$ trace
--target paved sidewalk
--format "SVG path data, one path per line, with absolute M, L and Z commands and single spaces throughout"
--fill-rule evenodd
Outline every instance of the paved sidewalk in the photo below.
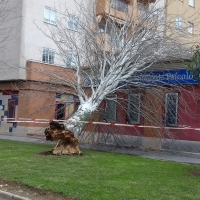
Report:
M 0 200 L 32 200 L 28 198 L 27 198 L 17 195 L 7 192 L 0 190 Z
M 134 154 L 143 157 L 145 157 L 154 159 L 163 160 L 175 162 L 184 163 L 189 164 L 200 165 L 200 154 L 191 153 L 187 152 L 179 152 L 161 151 L 145 151 L 141 152 L 140 150 L 134 150 Z
M 104 148 L 96 146 L 86 145 L 81 145 L 79 146 L 83 149 L 89 149 L 105 151 L 109 151 L 114 152 L 127 154 L 139 156 L 149 158 L 161 160 L 171 161 L 174 162 L 185 163 L 189 164 L 200 165 L 200 153 L 181 152 L 173 151 L 174 152 L 166 151 L 147 151 L 136 149 L 128 149 L 114 148 L 116 149 L 110 148 Z M 0 135 L 0 139 L 10 140 L 17 141 L 30 142 L 35 143 L 39 143 L 50 144 L 55 145 L 55 142 L 48 142 L 43 138 L 25 137 L 6 135 Z

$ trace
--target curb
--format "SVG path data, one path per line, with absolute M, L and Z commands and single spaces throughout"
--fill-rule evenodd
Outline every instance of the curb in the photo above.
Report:
M 10 200 L 31 200 L 31 199 L 19 196 L 20 195 L 17 195 L 7 192 L 0 190 L 0 197 L 8 198 Z

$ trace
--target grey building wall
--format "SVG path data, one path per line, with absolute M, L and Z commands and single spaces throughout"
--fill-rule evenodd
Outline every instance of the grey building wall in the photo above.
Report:
M 0 80 L 10 80 L 17 79 L 19 76 L 20 61 L 21 41 L 22 16 L 22 1 L 20 0 L 15 0 L 17 1 L 11 0 L 13 1 L 9 1 L 9 3 L 6 7 L 7 11 L 5 12 L 4 16 L 7 15 L 4 19 L 0 24 L 0 33 L 1 37 L 0 48 L 1 51 L 0 56 Z
M 3 53 L 0 54 L 0 61 L 4 61 L 5 64 L 0 64 L 0 81 L 22 79 L 26 79 L 26 60 L 42 61 L 42 53 L 43 47 L 47 47 L 56 51 L 55 61 L 55 65 L 65 66 L 65 64 L 59 56 L 59 50 L 52 40 L 46 37 L 43 32 L 49 33 L 48 25 L 50 28 L 55 27 L 56 29 L 56 25 L 52 25 L 44 22 L 44 10 L 45 6 L 47 6 L 56 9 L 57 13 L 57 19 L 59 20 L 61 16 L 61 12 L 68 10 L 67 11 L 80 17 L 79 9 L 79 5 L 83 4 L 86 7 L 91 5 L 91 0 L 79 0 L 75 1 L 78 3 L 77 5 L 74 0 L 15 0 L 10 0 L 10 4 L 13 8 L 14 12 L 8 13 L 8 17 L 6 21 L 2 24 L 0 24 L 0 27 L 7 27 L 11 28 L 11 34 L 8 40 L 5 41 L 0 45 L 3 46 Z

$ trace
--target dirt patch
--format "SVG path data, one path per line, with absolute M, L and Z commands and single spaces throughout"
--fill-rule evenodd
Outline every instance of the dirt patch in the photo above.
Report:
M 30 187 L 25 185 L 23 185 L 13 181 L 0 180 L 0 190 L 2 190 L 14 194 L 32 199 L 33 200 L 75 200 L 74 198 L 70 197 L 64 197 L 63 195 L 49 191 L 39 189 Z
M 197 177 L 200 177 L 200 170 L 189 170 L 190 174 L 191 174 Z
M 37 153 L 40 155 L 46 156 L 51 155 L 55 155 L 51 152 L 53 151 L 45 151 Z
M 43 151 L 43 152 L 39 152 L 38 155 L 42 155 L 42 156 L 49 156 L 49 155 L 53 155 L 53 156 L 61 156 L 59 153 L 58 155 L 52 153 L 52 151 Z M 84 156 L 84 154 L 82 153 L 81 154 L 71 154 L 71 155 L 64 155 L 64 156 Z M 63 155 L 62 156 L 63 156 Z

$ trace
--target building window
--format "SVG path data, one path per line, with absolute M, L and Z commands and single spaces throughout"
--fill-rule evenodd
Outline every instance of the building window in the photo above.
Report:
M 42 62 L 52 64 L 54 64 L 55 52 L 54 50 L 47 48 L 43 48 Z
M 62 96 L 60 93 L 56 93 L 56 97 L 57 99 L 61 99 L 61 95 Z
M 141 114 L 140 110 L 141 98 L 141 94 L 132 94 L 128 96 L 128 107 L 127 116 L 128 120 L 127 118 L 129 124 L 140 124 L 140 112 Z
M 183 21 L 181 17 L 176 17 L 176 28 L 178 29 L 182 29 L 182 27 Z
M 78 109 L 80 105 L 80 101 L 79 100 L 75 100 L 77 101 L 74 101 L 74 111 L 78 110 Z
M 55 119 L 60 120 L 64 120 L 65 118 L 65 109 L 66 107 L 64 103 L 59 103 L 56 105 L 55 118 Z
M 105 110 L 105 118 L 107 122 L 115 122 L 116 120 L 116 113 L 117 105 L 116 98 L 117 100 L 117 95 L 109 95 L 108 97 L 107 95 Z
M 73 31 L 78 31 L 79 25 L 79 18 L 74 15 L 69 15 L 68 18 L 67 25 L 68 29 L 75 30 Z
M 194 7 L 194 0 L 189 0 L 189 6 L 190 6 Z
M 166 126 L 177 126 L 178 109 L 178 93 L 167 93 L 165 99 L 166 97 L 165 102 L 165 122 Z
M 11 99 L 9 99 L 8 102 L 8 113 L 7 117 L 10 118 L 15 118 L 15 100 Z
M 128 4 L 127 3 L 120 0 L 112 0 L 111 3 L 111 7 L 119 11 L 126 12 L 128 9 Z
M 101 33 L 99 34 L 104 33 L 105 33 L 105 27 L 99 27 L 98 29 L 98 33 Z
M 55 26 L 56 22 L 56 18 L 57 14 L 56 10 L 49 7 L 46 7 L 45 5 L 44 14 L 44 21 L 48 23 L 54 24 Z
M 67 54 L 66 59 L 66 66 L 72 68 L 76 68 L 78 64 L 78 57 L 72 54 L 72 53 L 68 53 L 70 54 Z
M 194 24 L 190 22 L 188 24 L 188 32 L 192 34 L 193 34 L 194 30 Z

